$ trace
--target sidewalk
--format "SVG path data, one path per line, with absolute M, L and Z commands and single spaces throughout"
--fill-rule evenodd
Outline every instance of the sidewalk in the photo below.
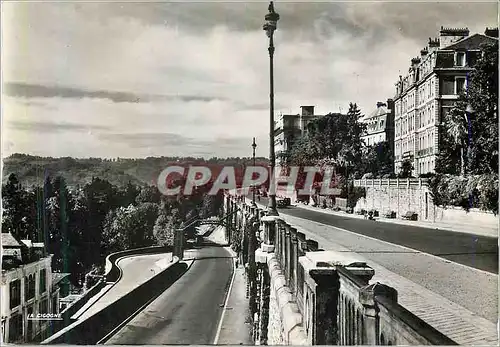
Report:
M 381 217 L 376 217 L 375 220 L 379 222 L 390 223 L 404 225 L 409 225 L 413 226 L 441 230 L 445 230 L 484 236 L 498 238 L 499 232 L 498 228 L 494 228 L 478 225 L 458 225 L 450 223 L 422 221 L 410 221 L 398 219 L 392 219 Z M 343 212 L 334 211 L 330 209 L 312 206 L 298 203 L 291 206 L 295 207 L 328 214 L 351 218 L 365 219 L 363 215 L 350 214 Z
M 234 277 L 231 289 L 230 290 L 221 320 L 221 325 L 219 335 L 216 344 L 221 345 L 253 345 L 251 334 L 252 324 L 249 315 L 249 302 L 247 297 L 246 299 L 246 288 L 245 269 L 243 264 L 240 264 L 234 268 Z M 230 252 L 235 256 L 234 252 Z
M 235 262 L 237 255 L 229 246 L 224 248 L 230 253 L 233 258 L 234 265 L 233 269 L 234 273 L 228 292 L 219 327 L 214 343 L 218 345 L 253 345 L 251 334 L 252 327 L 249 315 L 249 300 L 246 296 L 246 286 L 245 269 L 243 263 L 236 266 Z M 227 245 L 227 241 L 225 237 L 225 227 L 217 227 L 206 239 L 212 242 L 222 245 Z

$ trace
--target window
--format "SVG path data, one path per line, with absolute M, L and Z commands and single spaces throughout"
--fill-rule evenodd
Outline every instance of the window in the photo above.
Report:
M 39 282 L 40 294 L 43 294 L 46 290 L 46 279 L 47 275 L 46 273 L 46 269 L 42 269 L 40 272 L 40 280 Z
M 21 282 L 19 279 L 12 281 L 9 286 L 10 288 L 10 307 L 11 309 L 15 307 L 20 305 L 21 301 Z
M 40 304 L 39 313 L 49 313 L 48 308 L 48 299 L 44 299 Z
M 457 52 L 456 54 L 455 65 L 457 66 L 461 66 L 461 67 L 465 66 L 465 52 Z
M 461 77 L 460 78 L 456 78 L 456 87 L 455 94 L 457 94 L 457 95 L 463 92 L 465 92 L 465 85 L 466 81 L 465 78 Z
M 57 296 L 54 296 L 52 299 L 52 313 L 59 313 L 58 304 Z
M 455 80 L 453 76 L 443 76 L 441 80 L 440 90 L 440 94 L 443 95 L 451 95 L 455 94 L 455 88 L 454 83 L 455 85 Z
M 35 278 L 35 274 L 31 274 L 31 275 L 25 277 L 25 286 L 24 284 L 25 292 L 25 301 L 27 301 L 35 297 L 35 283 L 36 279 Z

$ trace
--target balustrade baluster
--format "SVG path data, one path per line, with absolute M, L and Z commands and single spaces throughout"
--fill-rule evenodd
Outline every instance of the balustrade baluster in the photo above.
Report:
M 290 288 L 292 292 L 296 294 L 297 286 L 297 276 L 298 252 L 298 248 L 297 229 L 293 228 L 291 235 L 291 243 L 292 241 L 291 248 L 292 252 L 290 253 L 292 254 L 290 264 L 290 284 L 291 282 Z

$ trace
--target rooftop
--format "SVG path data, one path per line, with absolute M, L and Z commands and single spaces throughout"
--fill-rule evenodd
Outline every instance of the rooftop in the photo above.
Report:
M 2 231 L 1 236 L 2 234 L 1 240 L 1 244 L 2 248 L 7 247 L 14 247 L 18 248 L 22 246 L 21 243 L 16 240 L 10 232 L 6 233 L 3 233 Z
M 53 285 L 55 285 L 61 281 L 63 279 L 69 276 L 71 274 L 69 273 L 52 273 L 52 279 Z
M 447 50 L 465 50 L 478 49 L 482 43 L 493 43 L 498 40 L 498 39 L 478 33 L 471 36 L 462 39 L 442 49 Z

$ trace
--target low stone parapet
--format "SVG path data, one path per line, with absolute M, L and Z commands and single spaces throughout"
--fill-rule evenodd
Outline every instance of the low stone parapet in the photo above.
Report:
M 278 216 L 262 216 L 264 210 L 249 206 L 239 197 L 234 197 L 227 195 L 226 211 L 241 210 L 254 215 L 254 219 L 246 217 L 237 217 L 233 225 L 233 233 L 243 232 L 237 228 L 246 220 L 258 220 L 261 225 L 255 224 L 253 228 L 245 228 L 244 240 L 258 240 L 258 244 L 249 247 L 248 258 L 250 263 L 255 262 L 257 276 L 248 276 L 249 286 L 255 288 L 252 300 L 257 303 L 254 314 L 254 336 L 256 344 L 280 345 L 354 345 L 367 344 L 371 345 L 388 344 L 455 345 L 457 344 L 398 304 L 396 290 L 381 283 L 369 283 L 376 272 L 364 261 L 340 252 L 319 250 L 317 241 L 305 238 L 305 234 Z

